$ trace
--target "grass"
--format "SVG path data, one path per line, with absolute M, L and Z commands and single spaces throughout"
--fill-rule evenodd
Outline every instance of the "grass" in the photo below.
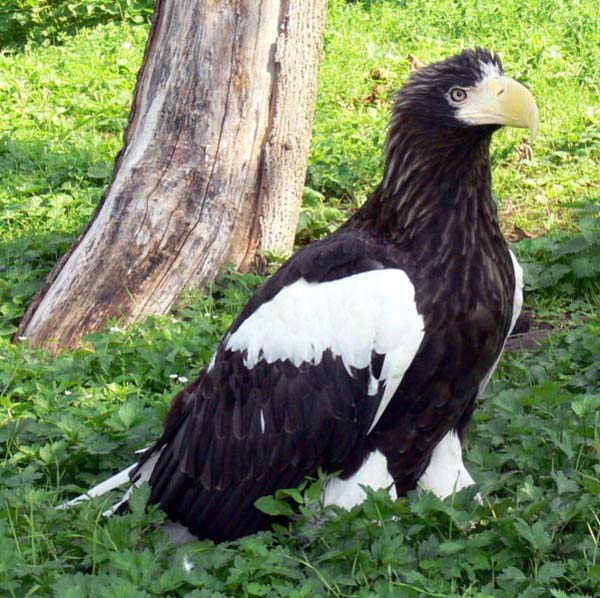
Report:
M 553 231 L 550 236 L 522 241 L 516 248 L 528 268 L 526 304 L 558 328 L 539 352 L 506 356 L 477 413 L 466 457 L 485 502 L 477 506 L 469 489 L 446 502 L 424 493 L 392 503 L 381 493 L 373 493 L 363 507 L 326 521 L 319 529 L 310 522 L 319 485 L 286 496 L 296 514 L 291 525 L 223 546 L 200 542 L 175 550 L 156 527 L 163 515 L 144 511 L 144 489 L 136 493 L 132 514 L 104 521 L 101 500 L 68 512 L 53 509 L 58 503 L 132 462 L 132 453 L 154 440 L 172 397 L 210 358 L 214 346 L 261 279 L 227 272 L 206 297 L 191 293 L 169 314 L 121 330 L 117 321 L 82 348 L 54 359 L 8 339 L 44 276 L 87 222 L 109 179 L 127 115 L 147 33 L 147 2 L 8 0 L 0 11 L 0 106 L 0 366 L 0 594 L 8 596 L 290 596 L 591 597 L 600 593 L 600 317 L 600 232 L 598 223 L 599 125 L 600 8 L 591 2 L 523 0 L 417 2 L 413 1 L 332 2 L 304 206 L 297 239 L 300 245 L 327 233 L 365 198 L 380 174 L 382 146 L 392 93 L 409 74 L 408 53 L 427 63 L 474 44 L 494 47 L 503 57 L 508 72 L 533 87 L 541 108 L 542 128 L 530 162 L 518 152 L 523 138 L 519 131 L 503 131 L 494 144 L 494 183 L 507 233 Z M 289 512 L 279 496 L 266 507 Z M 7 13 L 19 9 L 19 19 L 7 20 Z

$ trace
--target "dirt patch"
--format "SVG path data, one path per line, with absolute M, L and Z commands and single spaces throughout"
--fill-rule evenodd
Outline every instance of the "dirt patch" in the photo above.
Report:
M 555 329 L 548 323 L 537 321 L 533 312 L 528 310 L 524 310 L 518 319 L 512 334 L 509 337 L 505 346 L 505 350 L 510 352 L 529 351 L 534 351 L 539 349 L 542 345 L 542 341 L 550 335 Z

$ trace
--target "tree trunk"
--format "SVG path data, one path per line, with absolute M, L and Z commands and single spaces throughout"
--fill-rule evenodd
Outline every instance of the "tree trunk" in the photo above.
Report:
M 91 222 L 49 276 L 25 314 L 17 334 L 54 352 L 77 345 L 85 334 L 100 329 L 109 319 L 119 318 L 129 322 L 169 310 L 184 289 L 208 285 L 225 262 L 247 267 L 259 251 L 291 251 L 302 192 L 311 133 L 327 1 L 319 0 L 158 0 L 153 24 L 137 84 L 123 148 L 117 157 L 113 178 Z

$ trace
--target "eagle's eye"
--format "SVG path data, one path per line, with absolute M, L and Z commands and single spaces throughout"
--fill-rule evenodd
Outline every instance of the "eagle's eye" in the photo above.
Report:
M 467 96 L 467 92 L 463 88 L 457 87 L 453 87 L 449 93 L 450 99 L 454 102 L 460 103 L 465 100 Z

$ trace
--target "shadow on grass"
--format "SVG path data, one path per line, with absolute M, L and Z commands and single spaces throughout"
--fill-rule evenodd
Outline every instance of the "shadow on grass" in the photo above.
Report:
M 58 152 L 42 141 L 23 142 L 0 137 L 0 336 L 12 334 L 37 289 L 42 285 L 47 275 L 86 224 L 110 177 L 110 168 L 100 174 L 98 165 L 91 162 L 92 154 L 89 148 L 71 144 L 63 144 Z
M 67 37 L 74 35 L 81 29 L 104 23 L 125 21 L 139 24 L 150 19 L 154 9 L 155 0 L 30 0 L 26 3 L 21 0 L 3 0 L 0 9 L 0 51 L 11 52 L 20 51 L 29 43 L 36 45 L 59 44 Z
M 15 332 L 19 322 L 35 293 L 42 285 L 47 275 L 60 258 L 69 248 L 76 235 L 71 231 L 57 231 L 39 235 L 35 234 L 25 235 L 7 242 L 0 242 L 0 337 L 10 337 Z
M 103 188 L 109 182 L 112 171 L 112 163 L 101 159 L 93 147 L 86 143 L 80 144 L 64 141 L 55 144 L 48 140 L 22 140 L 0 135 L 0 212 L 3 208 L 1 199 L 3 190 L 8 197 L 22 198 L 33 195 L 60 191 L 61 187 L 71 183 L 73 187 L 86 189 L 90 187 Z M 3 225 L 0 219 L 0 231 Z

